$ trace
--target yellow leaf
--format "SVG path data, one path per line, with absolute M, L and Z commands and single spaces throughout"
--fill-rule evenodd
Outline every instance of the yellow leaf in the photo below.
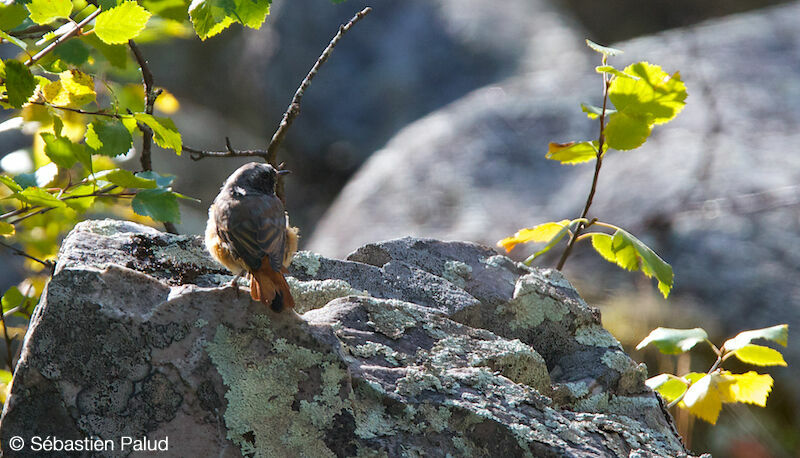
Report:
M 13 235 L 14 235 L 15 231 L 15 227 L 11 224 L 6 222 L 0 222 L 0 236 Z
M 740 361 L 751 364 L 761 366 L 787 366 L 787 364 L 780 352 L 769 347 L 752 344 L 748 344 L 735 351 L 734 354 Z
M 503 247 L 509 252 L 518 244 L 532 242 L 548 242 L 554 237 L 565 227 L 570 224 L 570 220 L 565 220 L 557 222 L 551 222 L 545 223 L 529 228 L 522 229 L 517 232 L 513 236 L 505 238 L 497 242 L 497 245 Z
M 773 380 L 771 376 L 767 374 L 761 374 L 751 371 L 743 374 L 737 374 L 728 376 L 736 382 L 730 386 L 730 397 L 734 400 L 724 402 L 738 402 L 754 404 L 765 408 L 767 398 L 771 390 L 773 384 Z
M 732 378 L 719 372 L 715 372 L 704 376 L 690 386 L 682 400 L 681 405 L 688 409 L 692 414 L 712 424 L 716 424 L 722 405 L 724 395 L 727 403 L 729 385 L 736 383 Z
M 74 108 L 79 108 L 94 101 L 96 97 L 93 80 L 91 76 L 74 69 L 65 71 L 59 74 L 59 80 L 49 83 L 43 87 L 43 92 L 46 100 L 53 105 Z
M 7 398 L 9 393 L 12 379 L 12 373 L 6 370 L 0 370 L 0 402 L 5 404 Z
M 161 95 L 157 98 L 155 104 L 155 108 L 162 112 L 166 114 L 172 114 L 178 111 L 180 107 L 179 103 L 172 93 L 165 91 L 163 91 Z

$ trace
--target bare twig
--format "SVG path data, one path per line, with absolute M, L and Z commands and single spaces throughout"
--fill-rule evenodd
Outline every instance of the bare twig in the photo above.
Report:
M 344 34 L 355 24 L 372 11 L 370 7 L 366 7 L 358 13 L 345 24 L 340 26 L 339 30 L 319 57 L 298 88 L 280 123 L 271 140 L 267 149 L 267 162 L 273 165 L 276 165 L 277 150 L 286 134 L 288 129 L 294 120 L 300 113 L 300 104 L 305 91 L 320 68 L 327 60 L 335 47 Z
M 0 241 L 0 247 L 6 248 L 7 250 L 11 251 L 16 255 L 32 260 L 41 264 L 52 272 L 55 265 L 52 261 L 39 259 L 13 246 Z
M 27 66 L 31 66 L 43 57 L 53 51 L 58 46 L 73 36 L 80 32 L 82 28 L 97 17 L 102 12 L 103 11 L 99 8 L 90 14 L 80 22 L 72 29 L 44 48 L 24 63 Z
M 610 85 L 610 80 L 606 73 L 603 73 L 603 101 L 602 112 L 600 116 L 600 131 L 598 139 L 598 149 L 596 159 L 596 164 L 591 188 L 584 208 L 580 217 L 585 219 L 593 202 L 593 198 L 595 194 L 599 177 L 599 173 L 602 166 L 603 152 L 605 140 L 604 131 L 608 97 L 608 93 Z M 581 222 L 577 226 L 557 265 L 557 270 L 561 270 L 570 254 L 582 231 L 590 226 L 594 223 L 585 224 Z M 602 63 L 605 64 L 605 56 Z
M 195 161 L 199 161 L 207 157 L 261 157 L 267 161 L 267 151 L 263 150 L 235 150 L 232 146 L 229 138 L 226 136 L 226 151 L 206 151 L 193 148 L 184 145 L 182 148 L 184 152 L 190 153 L 190 158 Z

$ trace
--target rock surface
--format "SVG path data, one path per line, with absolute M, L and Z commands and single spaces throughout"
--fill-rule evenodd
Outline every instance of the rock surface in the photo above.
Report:
M 672 299 L 698 304 L 723 322 L 724 334 L 786 322 L 794 329 L 800 328 L 800 228 L 796 223 L 800 217 L 800 155 L 791 153 L 800 139 L 800 60 L 798 56 L 800 4 L 794 3 L 618 44 L 625 54 L 610 61 L 619 68 L 634 60 L 648 60 L 671 72 L 679 70 L 690 92 L 686 107 L 671 124 L 657 127 L 643 150 L 611 153 L 606 156 L 591 214 L 627 229 L 644 240 L 675 268 L 676 276 Z M 564 166 L 544 158 L 547 143 L 595 138 L 597 127 L 580 113 L 579 102 L 598 104 L 599 78 L 587 67 L 584 79 L 574 81 L 557 72 L 520 76 L 499 85 L 483 88 L 407 127 L 371 157 L 337 199 L 315 231 L 308 248 L 338 258 L 366 242 L 405 235 L 476 241 L 489 245 L 525 226 L 577 216 L 583 207 L 593 171 L 592 165 Z M 621 283 L 630 291 L 636 278 L 597 258 L 589 248 L 579 249 L 568 265 L 570 278 L 588 287 L 584 294 L 601 295 Z M 778 371 L 794 381 L 800 373 L 800 339 L 789 339 L 788 368 Z M 528 256 L 532 248 L 518 248 L 514 256 Z
M 80 223 L 64 242 L 56 272 L 31 323 L 0 426 L 0 441 L 5 456 L 38 456 L 28 448 L 14 454 L 8 447 L 10 437 L 54 436 L 62 440 L 96 437 L 113 442 L 117 449 L 100 454 L 122 457 L 121 436 L 168 441 L 171 452 L 183 456 L 393 456 L 678 456 L 686 453 L 657 397 L 642 384 L 647 371 L 622 352 L 617 341 L 599 325 L 599 317 L 557 272 L 528 269 L 475 244 L 417 239 L 402 239 L 363 246 L 344 262 L 301 251 L 293 262 L 290 284 L 304 315 L 270 313 L 243 291 L 217 286 L 231 278 L 206 255 L 199 237 L 169 235 L 131 223 L 107 220 Z

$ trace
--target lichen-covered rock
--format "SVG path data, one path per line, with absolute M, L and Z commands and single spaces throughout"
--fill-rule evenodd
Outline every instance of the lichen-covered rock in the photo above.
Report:
M 103 439 L 116 447 L 93 450 L 103 456 L 140 456 L 147 452 L 123 449 L 122 437 L 167 440 L 171 456 L 630 456 L 685 456 L 684 449 L 657 397 L 642 384 L 646 372 L 622 352 L 616 340 L 600 326 L 598 313 L 584 303 L 558 272 L 531 270 L 474 244 L 416 239 L 403 239 L 364 246 L 343 262 L 301 251 L 291 267 L 290 285 L 304 314 L 271 312 L 236 289 L 220 285 L 232 277 L 207 257 L 199 237 L 167 235 L 136 224 L 106 220 L 82 223 L 65 239 L 56 271 L 33 318 L 0 425 L 0 442 L 5 456 L 40 456 L 30 445 L 19 452 L 9 448 L 9 439 L 51 436 L 62 440 Z

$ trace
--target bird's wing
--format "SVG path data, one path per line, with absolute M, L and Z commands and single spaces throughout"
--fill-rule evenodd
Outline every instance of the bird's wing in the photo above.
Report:
M 283 205 L 277 197 L 262 195 L 245 195 L 227 207 L 218 220 L 218 231 L 221 237 L 233 248 L 234 254 L 243 260 L 253 272 L 261 267 L 263 259 L 268 256 L 271 267 L 276 271 L 280 271 L 284 256 L 286 232 L 286 217 Z

